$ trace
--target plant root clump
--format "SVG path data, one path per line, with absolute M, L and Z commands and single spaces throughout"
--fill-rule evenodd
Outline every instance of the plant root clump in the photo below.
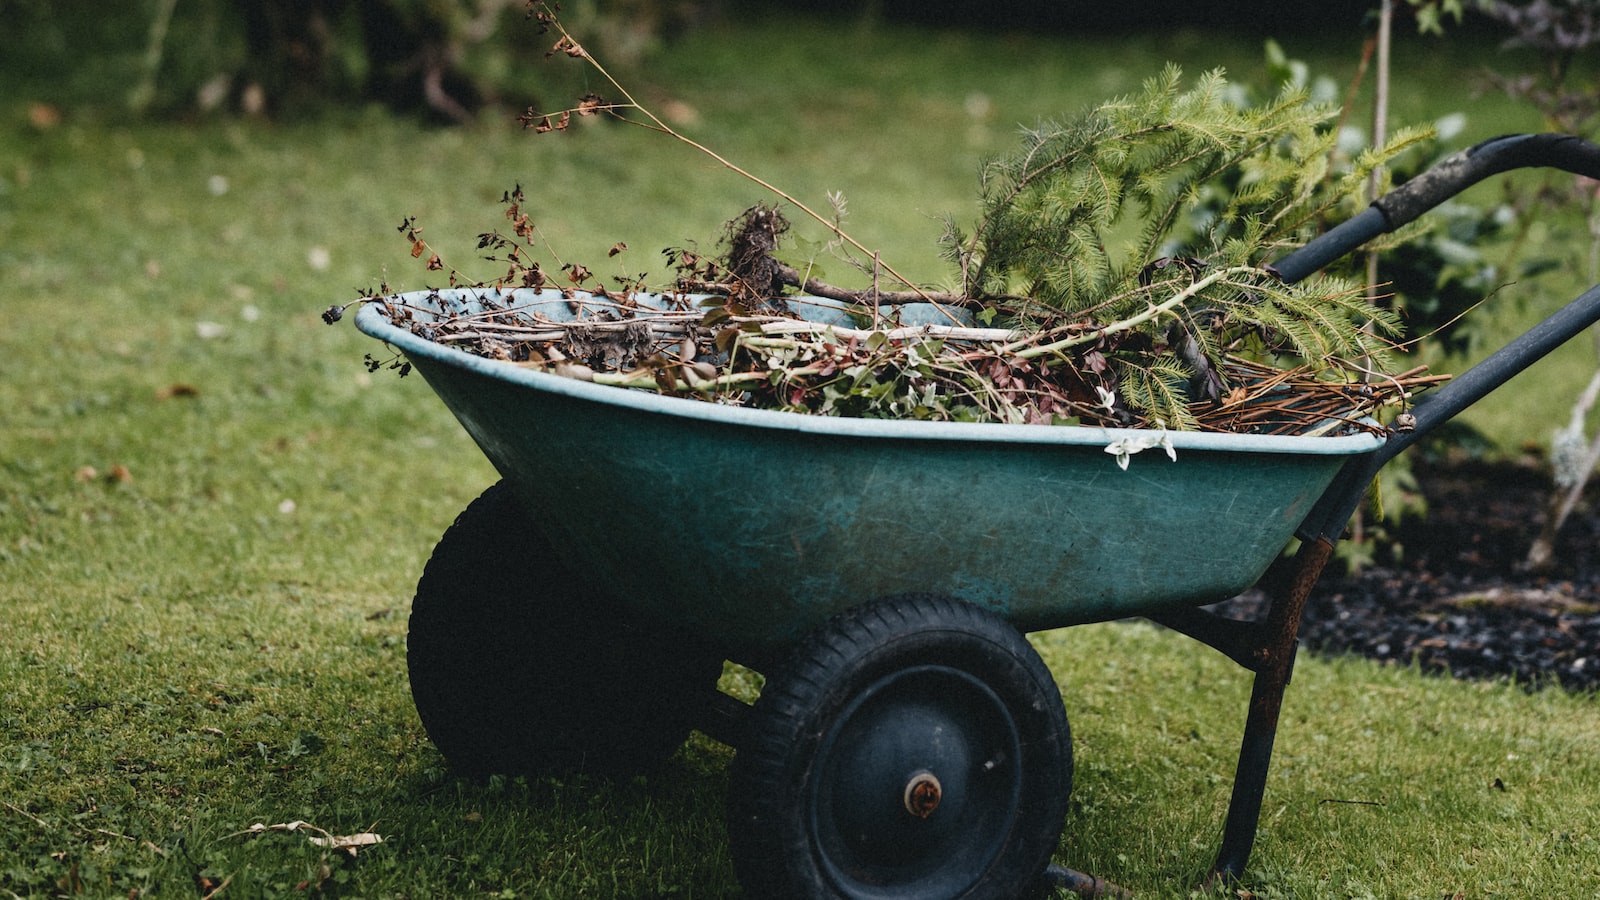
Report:
M 786 288 L 786 282 L 775 254 L 780 236 L 789 230 L 790 225 L 779 209 L 761 204 L 748 209 L 739 217 L 728 223 L 727 252 L 726 265 L 740 291 L 761 308 L 774 309 L 769 299 L 782 294 Z

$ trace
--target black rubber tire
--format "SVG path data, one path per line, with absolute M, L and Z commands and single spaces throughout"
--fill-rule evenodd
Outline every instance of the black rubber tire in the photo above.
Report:
M 665 760 L 682 744 L 721 672 L 722 656 L 687 636 L 649 625 L 588 585 L 580 573 L 531 522 L 506 483 L 500 481 L 470 504 L 441 538 L 420 579 L 409 622 L 408 667 L 413 699 L 425 730 L 452 768 L 464 774 L 561 775 L 581 771 L 609 775 L 645 773 Z
M 1018 898 L 1044 889 L 1042 876 L 1059 841 L 1072 785 L 1071 735 L 1055 679 L 1024 637 L 995 614 L 949 598 L 908 595 L 843 612 L 802 643 L 788 665 L 767 679 L 730 772 L 729 834 L 735 870 L 748 896 L 766 898 L 929 900 L 936 898 Z M 913 815 L 912 784 L 927 785 L 932 772 L 938 805 L 926 816 Z

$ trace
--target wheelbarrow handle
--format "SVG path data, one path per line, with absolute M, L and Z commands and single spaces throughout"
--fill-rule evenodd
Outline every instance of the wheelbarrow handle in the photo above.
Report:
M 1288 283 L 1300 281 L 1378 235 L 1394 231 L 1486 178 L 1518 168 L 1549 167 L 1600 180 L 1600 146 L 1571 135 L 1553 133 L 1509 135 L 1490 139 L 1452 155 L 1374 202 L 1368 209 L 1270 265 Z

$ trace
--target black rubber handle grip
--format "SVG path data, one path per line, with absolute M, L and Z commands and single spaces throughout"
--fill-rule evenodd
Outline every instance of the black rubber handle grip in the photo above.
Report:
M 1374 202 L 1384 215 L 1390 231 L 1410 222 L 1471 186 L 1489 177 L 1518 168 L 1549 167 L 1600 180 L 1600 147 L 1575 136 L 1555 133 L 1513 135 L 1490 139 L 1449 157 Z
M 1291 283 L 1303 279 L 1382 233 L 1392 232 L 1488 177 L 1519 168 L 1550 167 L 1600 180 L 1600 146 L 1571 135 L 1553 133 L 1510 135 L 1489 139 L 1449 157 L 1375 201 L 1367 210 L 1272 264 L 1271 268 Z

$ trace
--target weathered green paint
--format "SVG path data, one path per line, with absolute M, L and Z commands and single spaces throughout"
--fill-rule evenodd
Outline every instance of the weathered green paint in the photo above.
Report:
M 1278 553 L 1347 457 L 1381 445 L 1377 436 L 1281 437 L 1174 433 L 1175 462 L 1158 447 L 1133 456 L 1125 472 L 1104 448 L 1132 432 L 1092 428 L 845 419 L 739 408 L 568 379 L 455 351 L 391 326 L 378 308 L 360 312 L 357 327 L 403 351 L 525 501 L 529 513 L 574 559 L 643 611 L 688 625 L 733 651 L 764 652 L 793 640 L 842 608 L 893 593 L 932 592 L 957 596 L 999 612 L 1023 630 L 1043 629 L 1225 599 L 1251 586 Z

